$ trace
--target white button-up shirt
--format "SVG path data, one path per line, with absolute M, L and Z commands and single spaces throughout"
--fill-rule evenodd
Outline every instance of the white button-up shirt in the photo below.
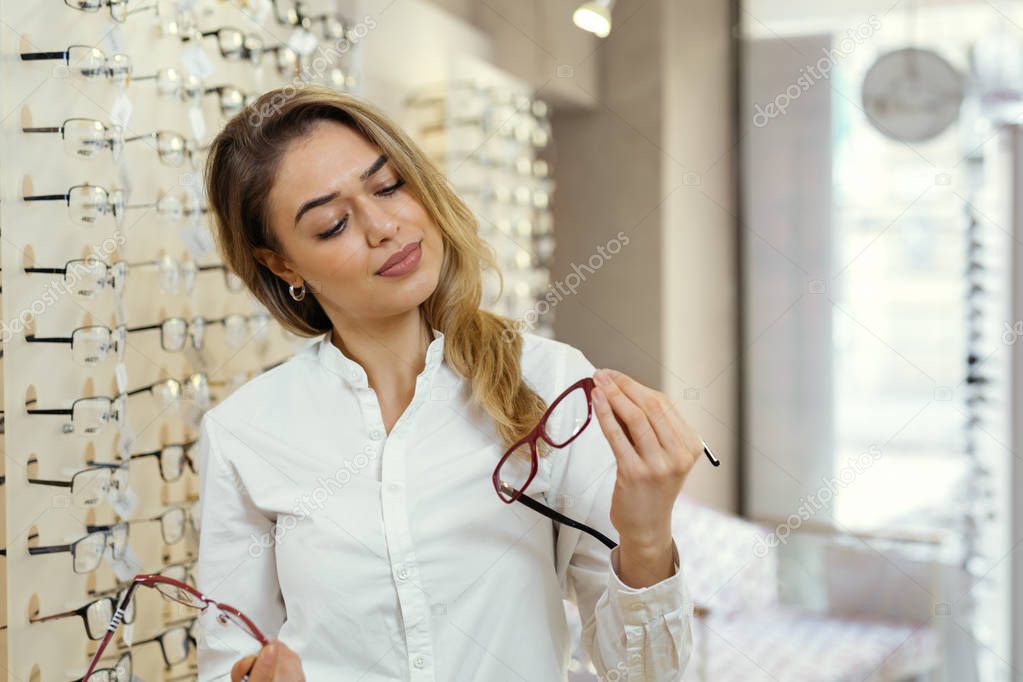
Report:
M 519 503 L 506 504 L 496 495 L 490 476 L 504 450 L 492 419 L 469 399 L 468 383 L 443 360 L 444 335 L 436 329 L 410 404 L 387 434 L 377 397 L 362 366 L 342 353 L 326 334 L 281 365 L 244 384 L 204 416 L 196 449 L 200 468 L 201 535 L 197 573 L 199 590 L 242 611 L 270 638 L 277 637 L 299 654 L 308 682 L 404 680 L 419 681 L 564 681 L 572 645 L 562 598 L 576 602 L 581 616 L 583 644 L 604 680 L 679 680 L 692 650 L 692 605 L 675 551 L 675 575 L 647 588 L 628 587 L 618 579 L 618 555 L 584 532 L 561 526 Z M 618 541 L 608 513 L 616 474 L 614 454 L 594 414 L 587 428 L 567 446 L 545 456 L 527 494 Z M 549 404 L 571 383 L 596 371 L 581 351 L 561 342 L 525 332 L 521 361 L 523 378 Z M 258 650 L 258 643 L 235 627 L 219 623 L 212 607 L 200 618 L 199 681 L 226 679 L 233 662 Z

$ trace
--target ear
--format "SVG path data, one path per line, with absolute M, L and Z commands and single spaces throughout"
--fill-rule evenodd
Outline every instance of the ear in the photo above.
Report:
M 254 257 L 262 264 L 287 283 L 299 286 L 304 282 L 304 278 L 296 272 L 292 270 L 285 259 L 275 252 L 269 249 L 261 247 L 254 250 Z

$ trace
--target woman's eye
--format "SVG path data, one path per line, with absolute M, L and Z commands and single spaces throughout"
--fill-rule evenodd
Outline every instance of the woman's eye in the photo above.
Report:
M 340 232 L 345 228 L 346 219 L 342 219 L 335 223 L 332 227 L 325 231 L 318 234 L 317 238 L 322 240 L 327 239 Z
M 378 195 L 385 196 L 390 196 L 405 184 L 405 182 L 403 179 L 399 179 L 393 184 L 389 186 L 383 188 L 377 192 Z

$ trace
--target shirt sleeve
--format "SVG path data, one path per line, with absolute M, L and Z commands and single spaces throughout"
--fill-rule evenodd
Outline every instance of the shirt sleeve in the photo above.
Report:
M 285 610 L 277 576 L 274 547 L 275 520 L 258 509 L 247 492 L 244 477 L 233 462 L 223 454 L 218 438 L 221 433 L 210 412 L 202 420 L 195 450 L 198 460 L 200 492 L 200 535 L 196 577 L 198 589 L 210 598 L 233 606 L 249 617 L 268 639 L 275 638 L 285 619 Z M 199 618 L 197 657 L 199 682 L 230 679 L 230 669 L 236 661 L 259 650 L 259 642 L 233 623 L 218 623 L 215 607 L 210 607 Z
M 582 623 L 582 643 L 601 679 L 662 681 L 681 680 L 693 648 L 692 622 L 693 604 L 685 583 L 676 540 L 672 540 L 675 574 L 651 586 L 636 589 L 623 583 L 619 575 L 619 548 L 611 550 L 587 533 L 555 524 L 557 568 L 565 596 L 577 605 Z M 610 506 L 617 473 L 616 459 L 594 413 L 584 431 L 564 449 L 553 451 L 551 498 L 548 502 L 558 511 L 595 529 L 617 542 L 618 534 L 610 520 Z M 595 368 L 578 349 L 565 345 L 566 361 L 557 364 L 560 376 L 554 396 L 579 379 L 594 374 Z

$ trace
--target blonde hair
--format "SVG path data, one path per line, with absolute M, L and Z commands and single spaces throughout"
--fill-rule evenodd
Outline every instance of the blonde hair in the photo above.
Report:
M 332 324 L 314 295 L 297 302 L 290 297 L 286 284 L 253 255 L 260 247 L 282 252 L 269 224 L 267 200 L 281 160 L 289 144 L 308 133 L 315 122 L 329 119 L 350 127 L 379 148 L 442 233 L 444 254 L 437 288 L 420 307 L 426 321 L 445 335 L 444 356 L 449 365 L 469 382 L 473 398 L 493 419 L 506 448 L 533 429 L 547 407 L 543 399 L 522 380 L 520 360 L 523 339 L 512 320 L 480 309 L 483 267 L 493 268 L 504 286 L 492 249 L 479 235 L 477 218 L 453 190 L 448 181 L 404 131 L 370 103 L 318 85 L 272 89 L 232 118 L 211 144 L 205 170 L 206 192 L 216 228 L 216 241 L 223 260 L 282 326 L 300 336 L 312 337 L 332 330 Z

